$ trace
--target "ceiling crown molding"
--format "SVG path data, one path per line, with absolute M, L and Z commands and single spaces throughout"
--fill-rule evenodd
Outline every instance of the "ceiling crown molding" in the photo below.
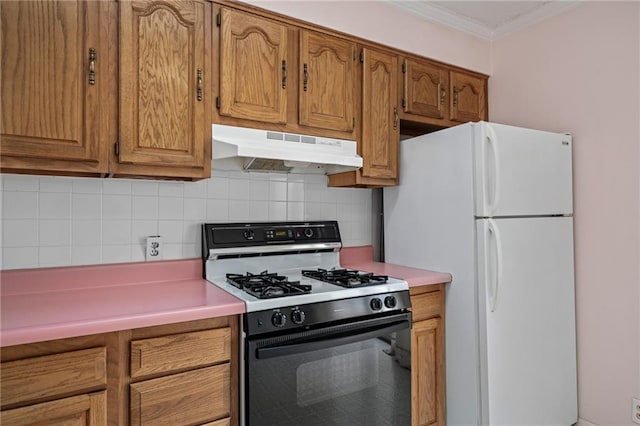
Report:
M 413 14 L 454 29 L 488 41 L 494 41 L 542 21 L 560 14 L 580 4 L 582 0 L 568 1 L 557 1 L 547 2 L 540 7 L 528 13 L 521 15 L 497 28 L 493 28 L 478 21 L 453 12 L 441 6 L 435 5 L 427 1 L 397 0 L 385 0 L 389 3 Z

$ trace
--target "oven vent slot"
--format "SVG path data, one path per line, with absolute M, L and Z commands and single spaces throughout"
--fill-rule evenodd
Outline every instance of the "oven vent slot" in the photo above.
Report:
M 296 254 L 309 254 L 325 252 L 333 252 L 335 249 L 310 249 L 308 250 L 297 250 L 277 252 L 257 253 L 259 252 L 249 253 L 227 254 L 221 254 L 216 256 L 217 259 L 231 259 L 244 258 L 259 257 L 274 256 Z

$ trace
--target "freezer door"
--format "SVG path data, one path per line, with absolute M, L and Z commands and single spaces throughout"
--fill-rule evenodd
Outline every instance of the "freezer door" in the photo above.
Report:
M 478 304 L 480 347 L 480 377 L 482 401 L 482 425 L 571 425 L 577 421 L 577 397 L 573 246 L 573 226 L 571 217 L 483 219 L 476 221 L 478 249 Z
M 482 122 L 475 124 L 474 141 L 476 204 L 476 217 L 486 217 L 572 214 L 572 139 L 570 135 L 560 134 L 491 123 Z

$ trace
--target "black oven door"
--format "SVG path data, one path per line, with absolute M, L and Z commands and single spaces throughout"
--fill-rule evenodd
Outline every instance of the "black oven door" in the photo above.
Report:
M 400 366 L 393 356 L 388 337 L 396 331 L 411 329 L 411 313 L 400 313 L 389 316 L 266 338 L 245 340 L 245 424 L 252 426 L 268 425 L 273 426 L 346 425 L 391 425 L 398 426 L 411 424 L 411 374 L 409 369 Z

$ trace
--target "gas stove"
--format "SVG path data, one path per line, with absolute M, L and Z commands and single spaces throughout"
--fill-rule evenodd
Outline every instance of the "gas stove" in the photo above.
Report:
M 339 251 L 342 246 L 337 221 L 308 222 L 241 223 L 207 224 L 203 225 L 203 254 L 205 278 L 213 284 L 225 290 L 245 302 L 247 312 L 276 309 L 284 307 L 391 293 L 409 290 L 405 281 L 386 276 L 341 267 L 339 260 Z

